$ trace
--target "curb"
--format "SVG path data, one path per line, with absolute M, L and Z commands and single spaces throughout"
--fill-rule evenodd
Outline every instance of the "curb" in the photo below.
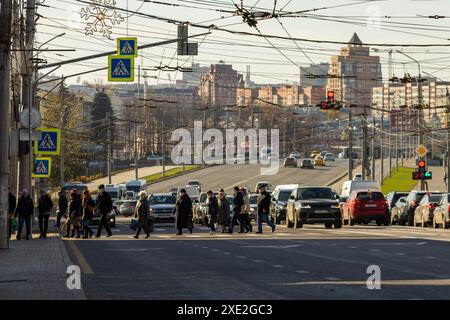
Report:
M 348 169 L 346 172 L 334 179 L 326 184 L 326 186 L 331 186 L 336 183 L 338 182 L 346 176 L 348 175 Z
M 181 176 L 194 172 L 198 171 L 211 167 L 210 165 L 205 165 L 197 168 L 182 172 L 176 174 L 171 176 L 162 178 L 158 180 L 152 182 L 148 184 L 145 184 L 144 187 L 147 187 L 151 185 L 165 181 Z

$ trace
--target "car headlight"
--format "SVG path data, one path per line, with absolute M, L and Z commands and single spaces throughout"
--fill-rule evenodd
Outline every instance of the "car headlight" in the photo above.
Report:
M 311 208 L 311 205 L 306 205 L 302 204 L 301 203 L 300 208 Z
M 338 204 L 334 204 L 330 207 L 336 209 L 340 209 L 340 205 Z
M 285 206 L 281 205 L 277 205 L 276 209 L 277 208 L 279 210 L 284 210 L 287 208 Z

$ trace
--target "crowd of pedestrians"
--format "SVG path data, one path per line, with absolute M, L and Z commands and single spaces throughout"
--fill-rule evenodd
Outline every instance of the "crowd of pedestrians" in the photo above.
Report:
M 70 191 L 68 200 L 64 188 L 58 192 L 58 203 L 56 209 L 56 222 L 55 226 L 65 232 L 64 238 L 81 238 L 85 239 L 92 238 L 94 233 L 91 227 L 94 217 L 100 218 L 95 238 L 100 238 L 103 228 L 107 233 L 107 237 L 111 237 L 112 233 L 107 216 L 113 209 L 112 199 L 105 189 L 105 185 L 99 185 L 98 194 L 95 202 L 87 188 L 80 194 L 76 189 Z M 233 234 L 235 226 L 239 225 L 239 233 L 248 233 L 253 231 L 250 216 L 250 199 L 247 190 L 236 186 L 233 190 L 232 211 L 230 209 L 227 197 L 222 188 L 216 196 L 210 189 L 207 193 L 207 200 L 210 234 L 214 234 L 217 232 Z M 26 228 L 25 239 L 30 240 L 32 235 L 31 224 L 35 206 L 28 190 L 23 189 L 17 202 L 13 194 L 9 193 L 8 221 L 9 227 L 9 238 L 11 238 L 14 223 L 18 221 L 16 238 L 21 241 L 24 224 Z M 185 189 L 181 189 L 174 210 L 175 224 L 177 231 L 176 235 L 182 235 L 185 228 L 192 234 L 193 230 L 193 203 Z M 145 191 L 140 191 L 134 215 L 136 233 L 134 238 L 138 239 L 143 230 L 148 238 L 153 230 L 153 222 L 150 212 L 150 206 L 148 197 Z M 37 208 L 40 234 L 39 238 L 47 238 L 49 219 L 54 209 L 54 204 L 49 193 L 42 190 L 39 194 Z M 267 223 L 274 233 L 275 225 L 270 221 L 269 216 L 271 201 L 270 194 L 261 185 L 257 201 L 257 234 L 263 233 L 262 223 Z M 63 216 L 65 218 L 63 226 L 61 223 Z

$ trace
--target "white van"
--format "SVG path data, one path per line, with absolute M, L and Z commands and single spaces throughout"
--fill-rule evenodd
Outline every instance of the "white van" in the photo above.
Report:
M 352 192 L 356 190 L 369 190 L 380 191 L 381 189 L 381 185 L 379 181 L 358 181 L 350 180 L 344 182 L 342 188 L 340 197 L 348 197 L 351 193 Z
M 146 182 L 145 180 L 131 180 L 126 183 L 126 190 L 129 191 L 133 191 L 137 194 L 141 191 L 143 191 L 145 186 Z

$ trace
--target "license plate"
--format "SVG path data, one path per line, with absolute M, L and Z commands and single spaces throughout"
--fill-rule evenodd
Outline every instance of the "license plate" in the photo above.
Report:
M 326 210 L 315 210 L 315 213 L 320 214 L 328 213 L 328 211 Z
M 378 206 L 375 204 L 366 204 L 365 207 L 369 208 L 373 208 Z

